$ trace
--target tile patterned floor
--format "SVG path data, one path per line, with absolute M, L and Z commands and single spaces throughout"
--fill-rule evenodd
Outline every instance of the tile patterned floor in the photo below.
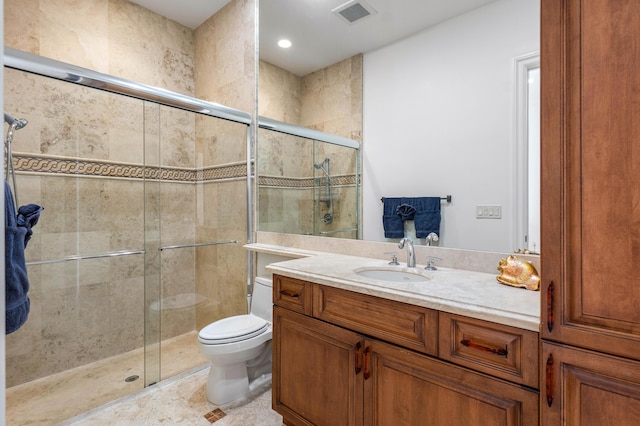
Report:
M 187 425 L 218 426 L 282 426 L 282 417 L 271 409 L 271 393 L 270 388 L 247 400 L 235 402 L 219 408 L 206 400 L 206 383 L 208 368 L 196 372 L 177 379 L 167 380 L 133 395 L 65 422 L 61 425 L 96 426 L 112 425 L 117 426 Z M 212 416 L 219 417 L 211 423 Z
M 129 383 L 124 380 L 128 375 L 144 375 L 144 353 L 142 349 L 134 351 L 7 389 L 7 426 L 37 425 L 138 426 L 157 425 L 170 426 L 177 425 L 230 426 L 234 425 L 251 426 L 282 426 L 282 418 L 271 409 L 271 394 L 268 382 L 247 399 L 218 407 L 207 401 L 205 388 L 208 372 L 206 361 L 198 352 L 196 331 L 163 342 L 162 358 L 163 376 L 170 378 L 148 388 L 143 388 L 142 379 Z M 204 416 L 220 408 L 224 415 L 217 412 L 208 419 Z M 220 418 L 211 423 L 211 418 L 216 415 Z

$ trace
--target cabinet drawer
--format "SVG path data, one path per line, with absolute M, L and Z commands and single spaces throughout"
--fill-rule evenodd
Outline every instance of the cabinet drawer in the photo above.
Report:
M 274 304 L 284 307 L 293 311 L 307 315 L 311 315 L 312 311 L 312 284 L 305 281 L 277 275 L 273 275 L 273 298 Z
M 503 325 L 446 313 L 440 311 L 439 316 L 440 337 L 439 358 L 446 360 L 501 378 L 538 389 L 538 333 Z
M 322 320 L 398 345 L 432 355 L 437 355 L 437 312 L 429 309 L 376 297 L 316 284 L 313 288 L 313 316 Z

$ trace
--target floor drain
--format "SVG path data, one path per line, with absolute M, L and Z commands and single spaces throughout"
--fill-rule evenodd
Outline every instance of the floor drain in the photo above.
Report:
M 125 380 L 125 382 L 133 382 L 140 378 L 139 377 L 138 375 L 134 375 L 127 377 Z

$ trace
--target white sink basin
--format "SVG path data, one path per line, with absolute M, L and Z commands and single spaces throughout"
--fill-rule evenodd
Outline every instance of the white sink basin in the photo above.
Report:
M 367 268 L 368 269 L 355 270 L 356 274 L 362 277 L 375 279 L 382 281 L 405 282 L 425 282 L 429 280 L 429 278 L 418 273 L 411 272 L 404 270 L 381 269 Z

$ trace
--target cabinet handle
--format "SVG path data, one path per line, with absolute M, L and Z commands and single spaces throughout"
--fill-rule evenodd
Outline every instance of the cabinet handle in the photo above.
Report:
M 546 398 L 548 406 L 551 407 L 553 402 L 553 390 L 554 386 L 553 373 L 553 359 L 552 354 L 549 354 L 546 364 Z
M 371 351 L 371 347 L 366 347 L 364 350 L 364 357 L 363 355 L 364 361 L 364 371 L 363 376 L 365 380 L 369 378 L 370 377 L 369 364 L 369 355 Z
M 464 339 L 459 342 L 463 345 L 470 348 L 497 355 L 507 357 L 508 355 L 508 350 L 506 345 L 504 349 L 496 347 L 492 347 L 479 343 L 474 342 L 468 339 Z
M 554 295 L 555 287 L 553 281 L 551 281 L 548 287 L 547 292 L 547 322 L 548 332 L 552 332 L 554 325 L 554 303 L 555 299 Z
M 362 369 L 361 366 L 361 356 L 360 351 L 362 346 L 360 341 L 355 346 L 354 352 L 355 354 L 355 361 L 354 366 L 355 364 L 355 373 L 356 375 L 360 373 Z
M 280 294 L 284 296 L 296 299 L 299 299 L 300 295 L 297 293 L 291 290 L 286 290 L 280 290 Z

